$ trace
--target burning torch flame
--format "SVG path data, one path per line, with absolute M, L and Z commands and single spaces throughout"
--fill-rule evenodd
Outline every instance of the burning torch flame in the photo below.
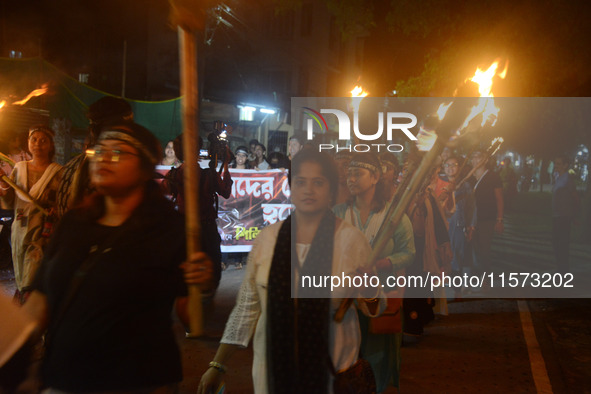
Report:
M 497 153 L 501 146 L 504 141 L 505 140 L 501 137 L 496 137 L 492 142 L 490 147 L 489 148 L 491 157 L 495 155 Z
M 48 90 L 47 86 L 44 85 L 42 88 L 34 90 L 27 95 L 24 99 L 11 103 L 14 105 L 23 105 L 27 102 L 32 98 L 35 97 L 40 96 L 46 93 Z
M 497 117 L 500 109 L 494 104 L 494 96 L 492 92 L 493 78 L 496 76 L 505 79 L 508 68 L 508 62 L 506 63 L 505 68 L 501 73 L 497 74 L 497 70 L 499 62 L 495 61 L 485 72 L 478 67 L 473 77 L 468 80 L 477 83 L 480 96 L 480 98 L 477 105 L 472 108 L 470 113 L 461 128 L 464 129 L 477 115 L 482 114 L 482 118 L 481 127 L 485 125 L 489 119 L 493 118 L 491 126 L 495 125 L 497 121 Z
M 443 120 L 448 110 L 453 103 L 453 101 L 448 104 L 446 104 L 442 103 L 439 107 L 436 113 L 440 121 Z
M 354 112 L 358 112 L 361 100 L 368 95 L 368 92 L 365 92 L 361 86 L 355 86 L 351 91 L 351 104 Z
M 368 94 L 368 92 L 365 92 L 361 86 L 355 86 L 351 91 L 351 96 L 354 97 L 366 97 Z
M 428 130 L 421 126 L 419 132 L 417 136 L 417 140 L 416 144 L 419 151 L 429 151 L 434 145 L 437 139 L 437 133 L 433 130 Z

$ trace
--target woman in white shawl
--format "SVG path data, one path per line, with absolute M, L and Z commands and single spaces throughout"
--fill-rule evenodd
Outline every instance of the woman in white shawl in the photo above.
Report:
M 370 247 L 362 233 L 353 226 L 335 217 L 330 209 L 336 196 L 338 177 L 335 165 L 327 154 L 304 149 L 292 160 L 291 179 L 291 199 L 297 210 L 286 220 L 266 227 L 257 237 L 248 258 L 247 271 L 234 308 L 229 318 L 217 353 L 201 380 L 198 393 L 205 394 L 219 387 L 226 364 L 237 349 L 246 347 L 252 337 L 254 353 L 252 374 L 255 393 L 333 393 L 334 379 L 330 370 L 341 372 L 357 365 L 361 338 L 356 307 L 368 315 L 375 316 L 385 308 L 385 300 L 380 288 L 339 286 L 332 291 L 330 285 L 313 288 L 305 287 L 306 274 L 318 277 L 330 272 L 334 277 L 375 275 L 374 266 L 369 264 Z M 333 317 L 343 298 L 359 297 L 357 307 L 354 303 L 346 311 L 343 320 L 338 322 Z
M 51 215 L 56 204 L 56 197 L 62 168 L 59 164 L 52 162 L 55 151 L 53 138 L 54 133 L 48 126 L 40 125 L 29 128 L 28 147 L 32 155 L 32 160 L 17 162 L 10 177 L 26 194 L 21 191 L 15 191 L 5 181 L 0 181 L 0 195 L 3 207 L 7 209 L 14 209 L 15 218 L 12 227 L 12 252 L 17 290 L 15 297 L 20 303 L 24 303 L 30 291 L 29 287 L 43 256 L 43 247 L 47 244 L 55 218 Z M 45 213 L 38 207 L 44 207 Z M 33 203 L 31 198 L 38 203 Z

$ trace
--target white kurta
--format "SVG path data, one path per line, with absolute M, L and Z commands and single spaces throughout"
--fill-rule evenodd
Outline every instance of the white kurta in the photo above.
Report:
M 273 257 L 275 243 L 282 223 L 277 223 L 264 229 L 257 237 L 248 258 L 246 274 L 238 294 L 237 302 L 228 320 L 221 342 L 246 347 L 254 333 L 253 346 L 253 385 L 256 393 L 267 393 L 266 327 L 267 311 L 267 289 L 269 273 Z M 344 273 L 353 275 L 357 268 L 367 263 L 371 249 L 364 235 L 356 228 L 345 222 L 340 222 L 335 233 L 332 274 L 340 277 Z M 338 323 L 331 319 L 329 343 L 333 365 L 337 371 L 345 370 L 356 362 L 361 342 L 361 336 L 356 309 L 354 306 L 348 309 L 342 322 Z M 338 308 L 343 297 L 359 297 L 359 289 L 341 289 L 335 289 L 331 303 L 332 317 Z M 382 291 L 380 287 L 374 291 L 380 298 L 379 314 L 385 308 L 386 302 Z M 360 302 L 361 312 L 370 315 L 364 302 Z

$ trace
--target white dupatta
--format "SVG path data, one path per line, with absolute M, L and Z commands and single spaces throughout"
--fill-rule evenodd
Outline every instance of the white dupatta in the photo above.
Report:
M 30 202 L 30 197 L 37 201 L 41 196 L 52 179 L 62 167 L 56 163 L 51 163 L 46 169 L 40 179 L 28 190 L 29 196 L 26 195 L 21 192 L 22 191 L 15 190 L 17 196 L 24 201 Z M 28 168 L 27 161 L 17 162 L 14 169 L 17 171 L 17 176 L 16 183 L 25 189 L 28 189 Z

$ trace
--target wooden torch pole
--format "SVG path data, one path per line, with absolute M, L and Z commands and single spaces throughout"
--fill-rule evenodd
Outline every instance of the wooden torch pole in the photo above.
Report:
M 186 228 L 187 244 L 187 257 L 200 250 L 201 231 L 199 213 L 199 185 L 198 140 L 199 134 L 198 130 L 199 118 L 197 55 L 197 45 L 195 32 L 178 26 L 180 54 L 182 109 L 183 133 L 184 179 Z M 188 306 L 190 332 L 187 337 L 197 337 L 204 335 L 201 294 L 200 289 L 195 285 L 190 285 Z

